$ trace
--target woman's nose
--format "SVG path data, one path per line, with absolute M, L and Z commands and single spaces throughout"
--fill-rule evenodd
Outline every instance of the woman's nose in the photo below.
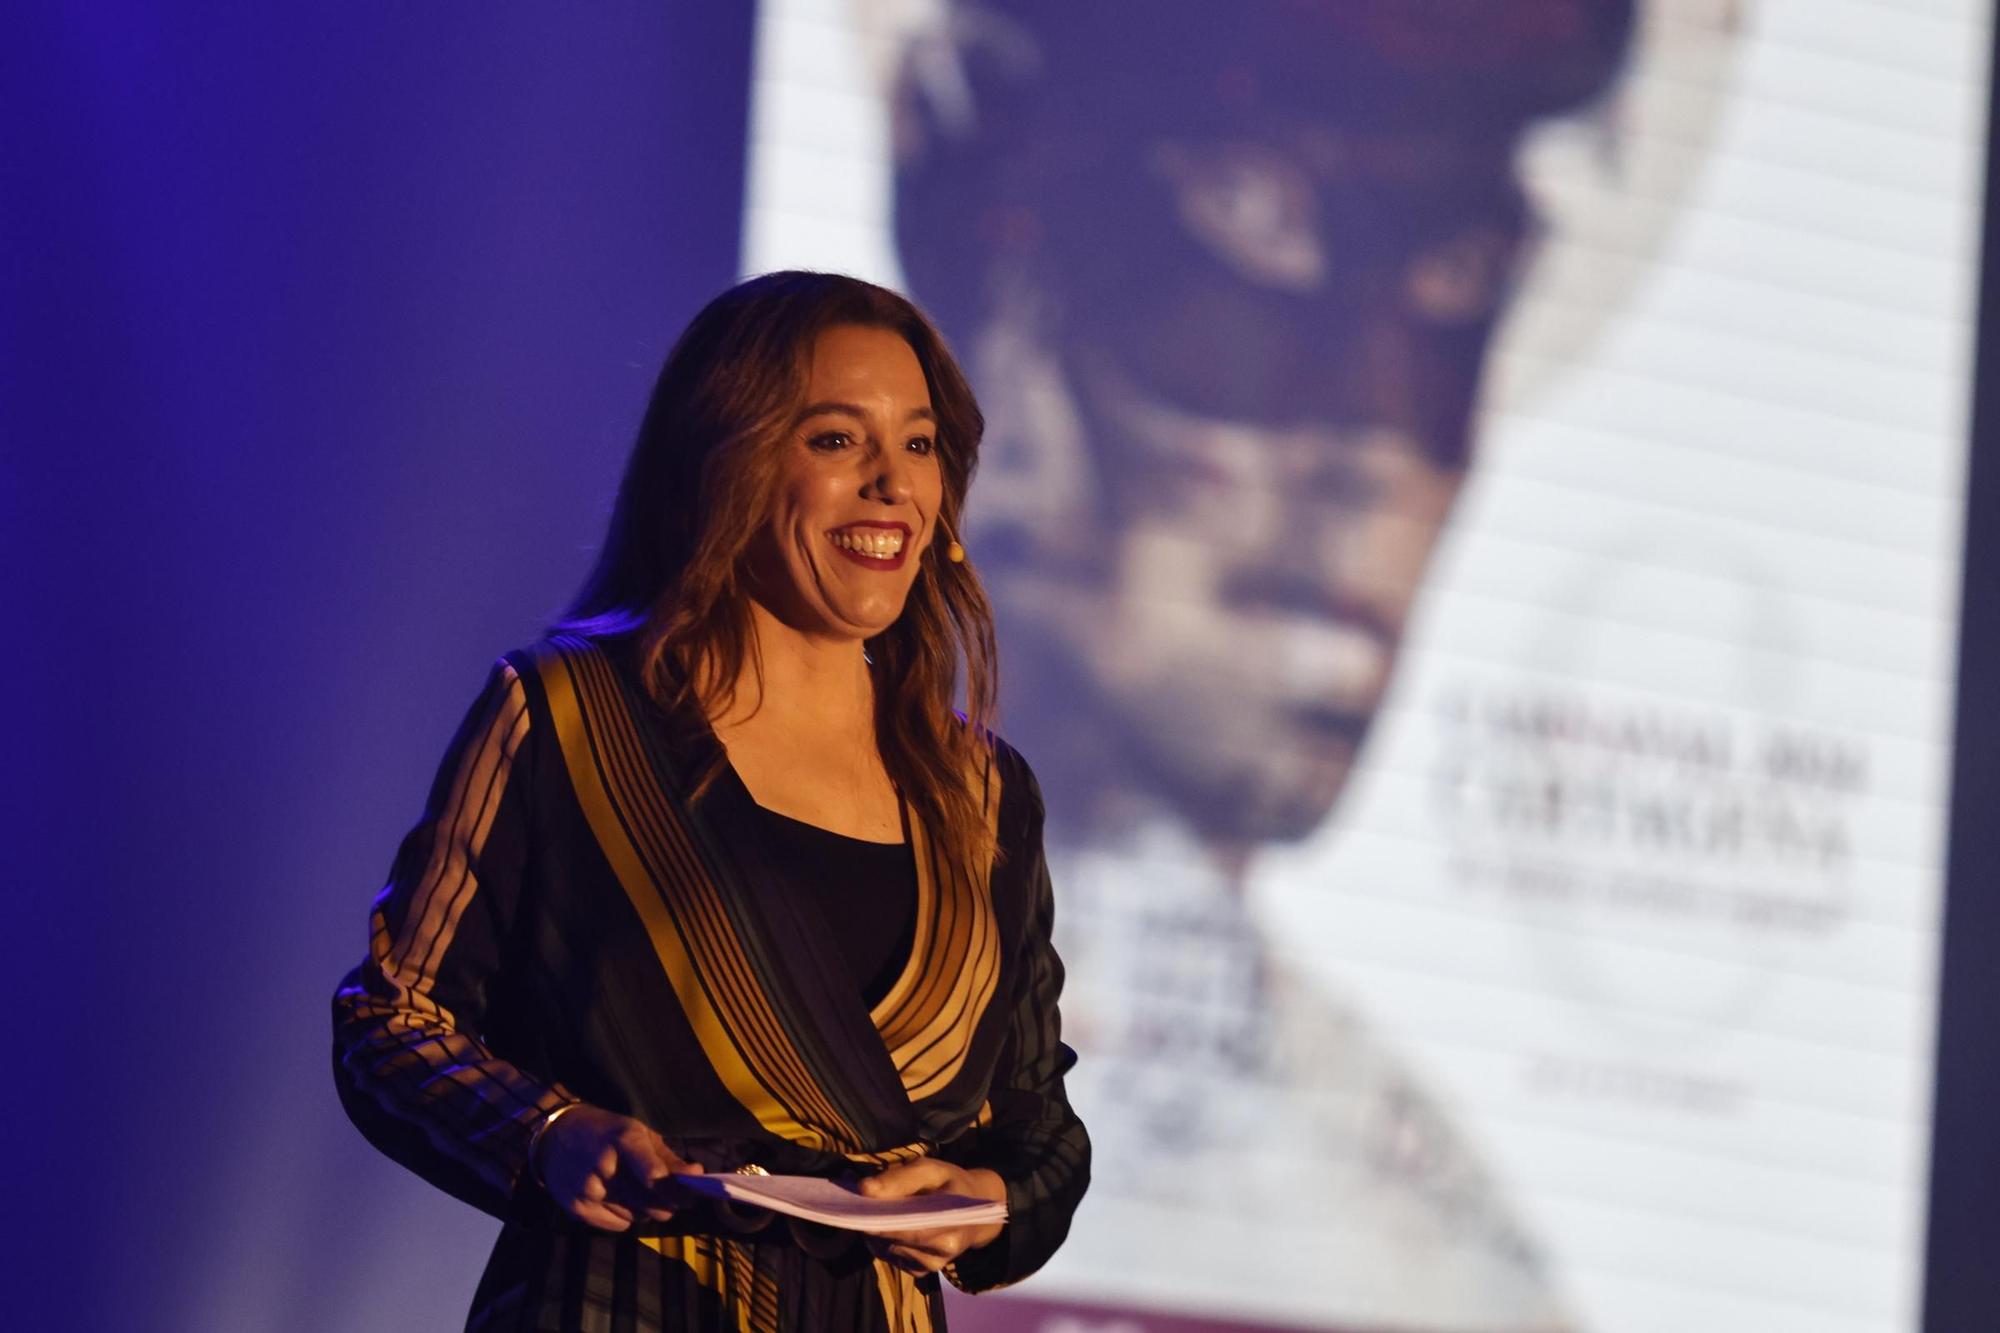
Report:
M 898 450 L 883 451 L 871 460 L 871 473 L 866 490 L 868 494 L 890 503 L 907 503 L 911 495 L 911 481 L 909 464 Z

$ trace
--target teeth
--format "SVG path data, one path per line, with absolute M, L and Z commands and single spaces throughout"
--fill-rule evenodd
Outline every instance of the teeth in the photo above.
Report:
M 887 529 L 846 529 L 834 531 L 828 535 L 837 546 L 876 558 L 892 558 L 902 552 L 905 538 L 901 532 Z

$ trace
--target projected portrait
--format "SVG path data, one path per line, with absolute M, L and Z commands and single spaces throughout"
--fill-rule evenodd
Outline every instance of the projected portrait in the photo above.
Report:
M 1099 1143 L 1099 1183 L 1060 1270 L 1124 1275 L 1141 1306 L 1149 1275 L 1171 1270 L 1175 1291 L 1253 1310 L 1243 1293 L 1284 1285 L 1282 1308 L 1323 1310 L 1329 1326 L 1538 1329 L 1570 1326 L 1529 1232 L 1434 1098 L 1339 998 L 1303 988 L 1272 962 L 1245 905 L 1241 873 L 1255 850 L 1302 839 L 1329 818 L 1381 706 L 1425 571 L 1476 452 L 1471 426 L 1491 340 L 1537 236 L 1516 153 L 1531 125 L 1591 105 L 1620 75 L 1634 18 L 1632 0 L 1267 0 L 1239 6 L 998 0 L 957 6 L 907 53 L 897 91 L 895 209 L 900 258 L 912 289 L 961 349 L 991 418 L 987 452 L 965 536 L 996 603 L 1009 658 L 1002 726 L 1034 760 L 1049 798 L 1078 1092 Z M 1212 1239 L 1229 1249 L 1231 1271 L 1187 1276 Z

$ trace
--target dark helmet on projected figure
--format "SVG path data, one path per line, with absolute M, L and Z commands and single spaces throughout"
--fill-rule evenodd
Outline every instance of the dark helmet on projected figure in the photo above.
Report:
M 1485 351 L 1534 231 L 1513 158 L 1524 130 L 1537 119 L 1581 108 L 1611 85 L 1624 63 L 1635 16 L 1631 0 L 1256 0 L 1243 4 L 999 0 L 954 7 L 942 28 L 907 51 L 897 98 L 896 225 L 908 282 L 966 355 L 994 426 L 966 540 L 994 589 L 1025 699 L 1065 691 L 1064 727 L 1028 739 L 1053 784 L 1162 797 L 1205 836 L 1223 841 L 1303 836 L 1331 808 L 1382 696 L 1424 566 L 1459 489 Z M 1012 707 L 1015 729 L 1035 730 L 1038 709 Z

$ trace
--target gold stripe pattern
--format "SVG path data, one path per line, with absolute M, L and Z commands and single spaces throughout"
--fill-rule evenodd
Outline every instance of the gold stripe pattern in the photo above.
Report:
M 385 888 L 371 916 L 371 950 L 385 979 L 396 988 L 391 998 L 402 1009 L 431 1018 L 446 1027 L 456 1026 L 455 1016 L 432 997 L 436 969 L 479 885 L 475 868 L 491 828 L 515 756 L 529 726 L 525 695 L 511 668 L 502 665 L 501 672 L 508 686 L 477 744 L 467 750 L 456 773 L 424 871 L 398 934 L 391 942 L 382 905 L 391 890 Z
M 887 1046 L 908 1096 L 914 1102 L 942 1090 L 962 1069 L 975 1027 L 995 991 L 1000 967 L 998 932 L 989 894 L 990 864 L 976 878 L 941 859 L 919 821 L 912 817 L 911 834 L 919 881 L 918 914 L 911 956 L 900 978 L 870 1014 Z M 1000 796 L 998 775 L 986 780 L 989 832 L 997 818 Z
M 501 1191 L 512 1189 L 533 1126 L 547 1111 L 572 1099 L 559 1085 L 544 1085 L 506 1061 L 498 1060 L 474 1036 L 460 1029 L 458 1016 L 434 994 L 441 968 L 467 911 L 481 890 L 479 865 L 530 721 L 525 692 L 513 669 L 503 663 L 484 700 L 485 715 L 467 723 L 466 741 L 441 804 L 434 812 L 435 825 L 425 864 L 401 913 L 395 912 L 399 886 L 394 879 L 379 893 L 371 913 L 369 968 L 335 996 L 341 1026 L 350 1033 L 341 1061 L 352 1079 L 390 1115 L 423 1129 L 435 1145 Z
M 843 1152 L 859 1148 L 856 1135 L 812 1080 L 773 1015 L 690 837 L 645 766 L 644 752 L 609 665 L 594 647 L 575 640 L 556 640 L 557 651 L 537 652 L 537 665 L 572 786 L 596 838 L 638 915 L 704 1054 L 728 1091 L 769 1133 L 820 1151 Z
M 610 664 L 593 644 L 560 637 L 535 650 L 535 660 L 568 774 L 591 829 L 644 927 L 703 1053 L 733 1097 L 771 1134 L 860 1163 L 884 1165 L 912 1160 L 930 1151 L 926 1142 L 869 1151 L 812 1077 L 774 1014 L 692 836 L 651 771 L 637 728 Z M 943 1090 L 962 1071 L 976 1026 L 996 991 L 1000 966 L 998 929 L 989 894 L 990 864 L 977 876 L 945 863 L 914 814 L 909 822 L 918 881 L 917 920 L 911 954 L 895 986 L 870 1013 L 912 1102 Z M 765 1333 L 776 1328 L 776 1280 L 758 1269 L 748 1244 L 711 1236 L 644 1237 L 645 1245 L 686 1265 L 698 1282 L 722 1296 L 742 1333 Z M 891 1333 L 931 1333 L 930 1303 L 912 1275 L 880 1258 L 872 1266 Z M 998 775 L 985 775 L 989 828 L 999 809 Z
M 780 1333 L 777 1278 L 757 1265 L 751 1245 L 710 1235 L 641 1236 L 640 1243 L 686 1267 L 699 1285 L 716 1293 L 739 1333 Z
M 878 1257 L 873 1265 L 879 1295 L 882 1301 L 889 1333 L 933 1333 L 928 1299 L 917 1287 L 914 1275 Z

